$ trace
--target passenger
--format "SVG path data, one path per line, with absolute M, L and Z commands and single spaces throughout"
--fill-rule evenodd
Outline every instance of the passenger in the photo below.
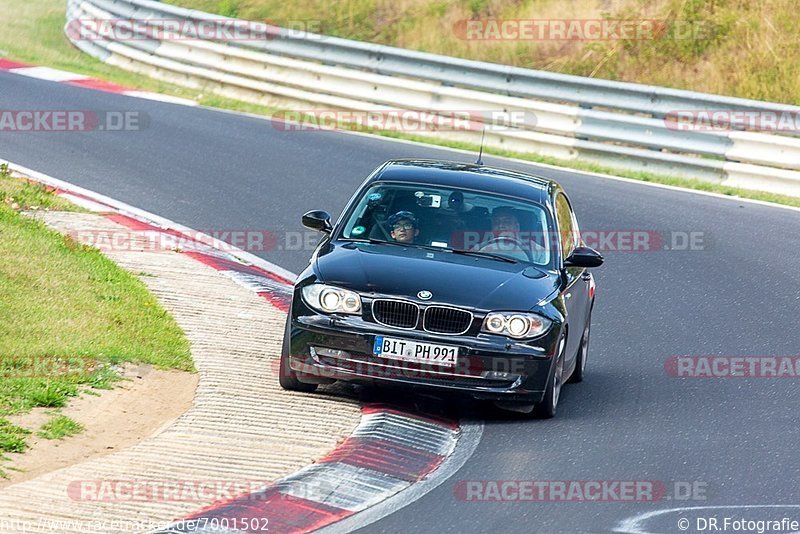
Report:
M 395 241 L 403 243 L 413 243 L 415 239 L 419 234 L 419 230 L 417 220 L 414 214 L 409 211 L 400 211 L 389 217 L 388 221 L 391 232 L 391 236 Z

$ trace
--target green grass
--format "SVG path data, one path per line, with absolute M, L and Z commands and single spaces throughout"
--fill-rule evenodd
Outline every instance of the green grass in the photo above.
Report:
M 77 243 L 69 237 L 50 230 L 42 223 L 20 214 L 21 209 L 76 209 L 43 188 L 9 176 L 0 169 L 0 315 L 3 319 L 0 323 L 0 452 L 18 452 L 23 450 L 26 433 L 8 422 L 5 416 L 25 412 L 34 407 L 60 407 L 88 388 L 101 389 L 110 387 L 119 378 L 114 367 L 125 362 L 147 363 L 158 367 L 194 371 L 188 341 L 175 322 L 137 278 L 117 266 L 97 250 Z
M 14 425 L 5 418 L 0 418 L 0 451 L 7 452 L 24 452 L 28 447 L 26 439 L 31 432 L 24 428 Z M 0 470 L 0 476 L 4 472 Z
M 283 0 L 165 0 L 172 4 L 254 20 L 269 20 L 279 25 L 299 26 L 323 34 L 473 59 L 576 75 L 642 83 L 795 104 L 800 102 L 800 62 L 793 60 L 800 55 L 800 27 L 797 23 L 797 3 L 793 0 L 406 0 L 360 0 L 287 2 Z M 653 32 L 652 38 L 598 40 L 465 40 L 463 32 L 455 31 L 456 25 L 470 19 L 515 19 L 562 20 L 566 19 L 649 20 L 663 21 L 666 32 Z
M 62 439 L 82 432 L 84 428 L 81 424 L 66 416 L 62 415 L 54 415 L 48 422 L 43 425 L 37 433 L 38 436 L 49 440 Z
M 7 164 L 1 164 L 0 169 L 0 203 L 13 209 L 42 210 L 75 211 L 86 211 L 81 208 L 60 197 L 53 195 L 43 185 L 12 177 Z

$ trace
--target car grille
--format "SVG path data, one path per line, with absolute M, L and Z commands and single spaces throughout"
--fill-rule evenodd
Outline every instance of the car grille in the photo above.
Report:
M 378 299 L 372 302 L 372 313 L 376 322 L 389 326 L 410 329 L 415 328 L 418 322 L 419 312 L 419 308 L 416 304 L 409 302 L 397 300 L 392 300 Z
M 463 334 L 470 328 L 473 317 L 470 312 L 456 308 L 437 306 L 430 306 L 425 311 L 423 319 L 423 328 L 427 331 L 434 333 L 449 334 Z

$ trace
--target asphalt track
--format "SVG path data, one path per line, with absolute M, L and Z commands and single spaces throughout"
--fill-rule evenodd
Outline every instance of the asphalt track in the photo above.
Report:
M 678 355 L 783 356 L 800 355 L 800 212 L 798 212 L 487 158 L 485 163 L 530 170 L 559 180 L 571 195 L 583 230 L 654 231 L 669 237 L 671 232 L 703 232 L 702 250 L 606 251 L 607 264 L 596 272 L 598 288 L 587 381 L 565 388 L 556 420 L 526 422 L 465 401 L 459 407 L 463 416 L 486 420 L 483 438 L 471 459 L 455 476 L 419 500 L 365 529 L 386 532 L 609 532 L 631 516 L 688 506 L 712 507 L 691 513 L 673 512 L 650 516 L 643 531 L 679 533 L 678 519 L 700 517 L 731 516 L 765 520 L 800 515 L 799 508 L 751 508 L 755 505 L 791 505 L 797 502 L 800 473 L 797 459 L 799 390 L 797 378 L 676 379 L 664 372 L 665 361 Z M 309 208 L 326 209 L 336 215 L 367 173 L 387 158 L 428 157 L 465 161 L 473 158 L 444 150 L 333 132 L 283 132 L 264 119 L 152 102 L 0 73 L 0 110 L 43 110 L 144 111 L 151 119 L 142 131 L 71 133 L 0 133 L 0 157 L 85 187 L 200 230 L 267 230 L 279 235 L 302 232 L 298 217 Z M 707 500 L 642 502 L 476 502 L 457 499 L 454 489 L 463 480 L 621 480 L 701 483 Z M 297 273 L 307 264 L 309 251 L 283 249 L 257 254 Z

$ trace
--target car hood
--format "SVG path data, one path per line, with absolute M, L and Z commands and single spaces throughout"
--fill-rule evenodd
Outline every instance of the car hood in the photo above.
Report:
M 553 293 L 558 287 L 558 275 L 519 263 L 513 264 L 486 258 L 454 254 L 450 252 L 392 245 L 350 242 L 345 244 L 332 244 L 317 255 L 315 264 L 318 275 L 323 282 L 367 294 L 402 296 L 418 301 L 417 293 L 424 290 L 430 291 L 433 296 L 428 302 L 487 310 L 528 310 Z

